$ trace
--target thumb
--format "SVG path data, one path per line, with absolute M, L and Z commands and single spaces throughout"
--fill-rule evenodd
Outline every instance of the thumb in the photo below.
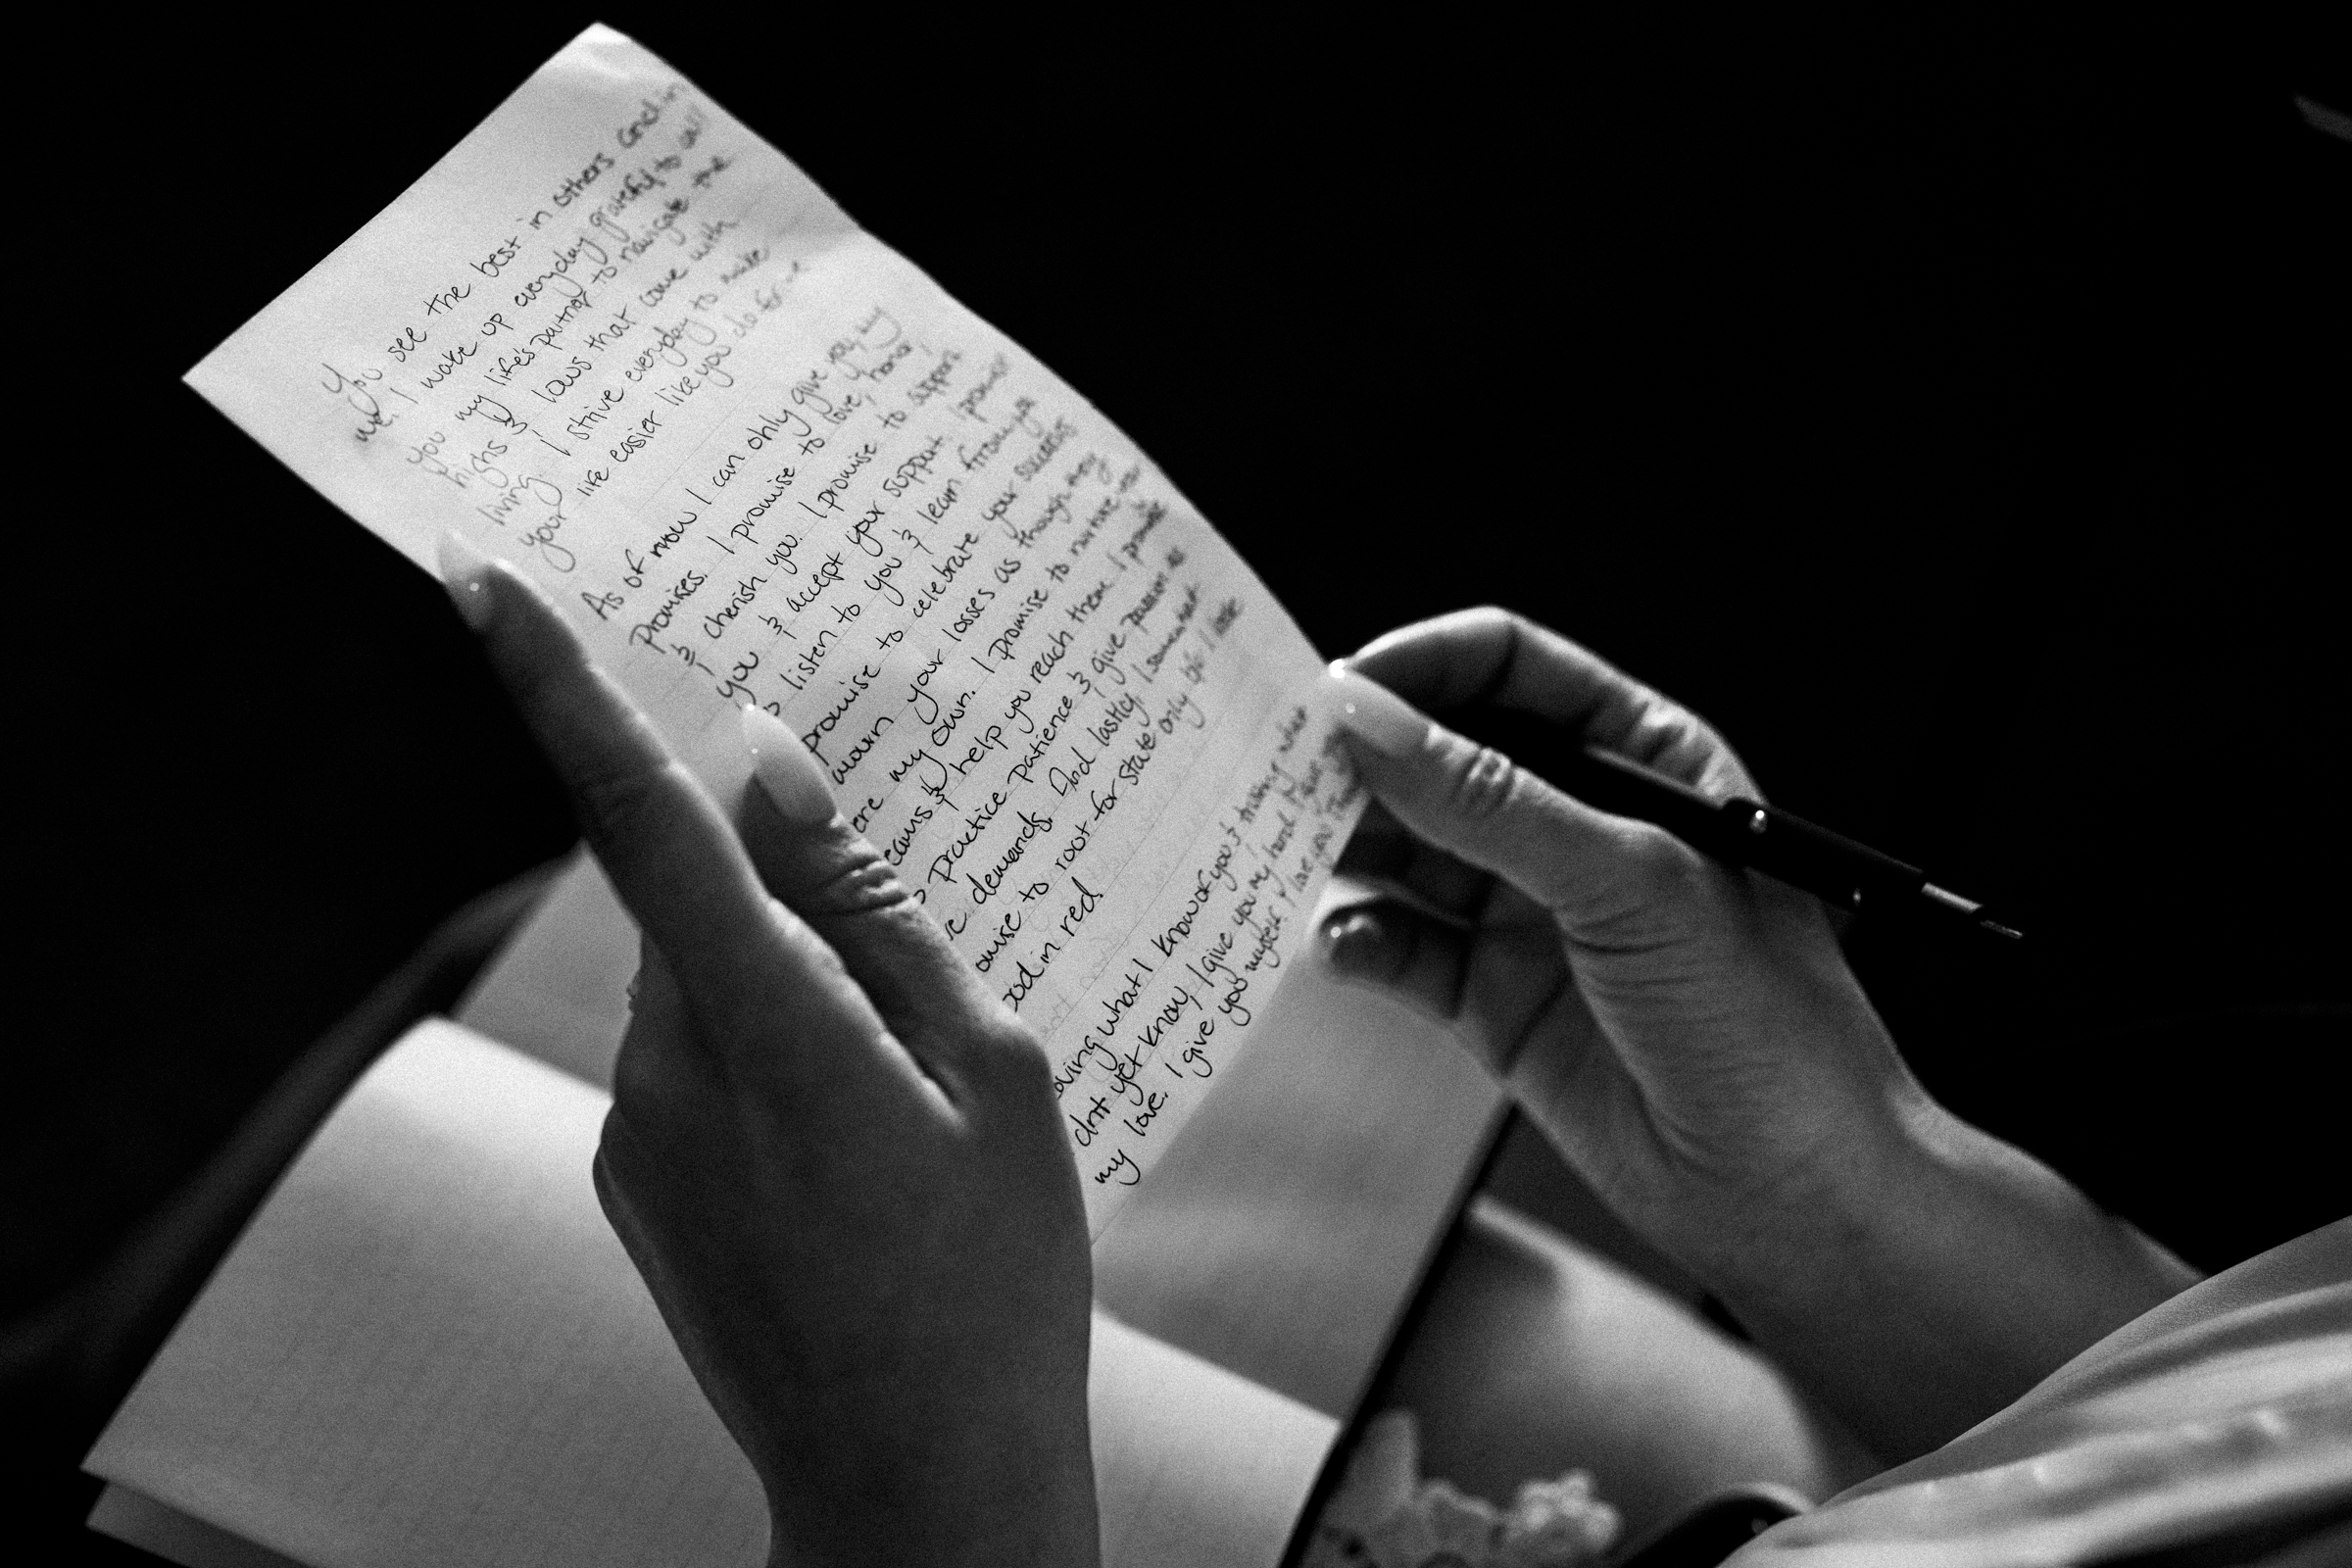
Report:
M 1647 931 L 1663 902 L 1692 889 L 1708 875 L 1705 859 L 1660 827 L 1593 809 L 1502 756 L 1441 725 L 1387 689 L 1342 663 L 1326 674 L 1335 713 L 1360 775 L 1370 792 L 1410 831 L 1464 862 L 1500 879 L 1561 919 L 1578 941 L 1604 943 Z
M 737 827 L 764 885 L 825 941 L 894 1033 L 934 1074 L 968 1056 L 970 1047 L 999 1033 L 1010 1014 L 986 990 L 968 962 L 958 956 L 892 862 L 837 811 L 822 766 L 786 725 L 754 705 L 745 705 L 741 721 L 758 787 L 745 793 Z

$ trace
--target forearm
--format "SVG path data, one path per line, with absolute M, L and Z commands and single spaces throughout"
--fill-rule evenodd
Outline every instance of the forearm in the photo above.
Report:
M 1749 1216 L 1690 1263 L 1763 1346 L 1890 1463 L 1935 1447 L 1998 1410 L 2096 1340 L 2195 1282 L 2196 1272 L 2122 1220 L 2103 1212 L 2055 1171 L 1922 1099 L 1901 1112 L 1878 1147 L 1858 1147 L 1851 1163 L 1810 1193 L 1784 1196 L 1772 1216 Z

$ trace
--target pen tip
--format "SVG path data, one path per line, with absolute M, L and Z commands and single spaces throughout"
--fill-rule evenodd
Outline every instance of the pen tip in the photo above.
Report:
M 2016 929 L 1986 917 L 1979 922 L 1984 928 L 1995 934 L 2011 940 L 2022 940 L 2022 933 Z

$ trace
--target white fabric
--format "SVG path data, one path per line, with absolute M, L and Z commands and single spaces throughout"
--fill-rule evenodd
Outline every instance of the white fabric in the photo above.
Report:
M 1739 1568 L 1832 1568 L 1895 1561 L 1931 1568 L 2079 1562 L 2187 1542 L 2352 1500 L 2352 1218 L 2332 1224 L 2203 1282 L 2092 1346 L 2006 1409 L 1938 1450 L 1842 1493 L 1812 1513 L 1782 1523 L 1730 1559 Z

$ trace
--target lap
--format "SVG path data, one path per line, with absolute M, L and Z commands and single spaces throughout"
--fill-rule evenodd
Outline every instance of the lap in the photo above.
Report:
M 1387 1376 L 1373 1394 L 1373 1408 L 1409 1408 L 1419 1424 L 1423 1473 L 1503 1503 L 1523 1481 L 1580 1467 L 1592 1473 L 1598 1494 L 1621 1510 L 1628 1535 L 1638 1535 L 1711 1492 L 1756 1481 L 1788 1486 L 1817 1500 L 1876 1471 L 1880 1465 L 1815 1411 L 1769 1360 L 1715 1329 L 1681 1301 L 1506 1204 L 1485 1197 L 1471 1204 Z

